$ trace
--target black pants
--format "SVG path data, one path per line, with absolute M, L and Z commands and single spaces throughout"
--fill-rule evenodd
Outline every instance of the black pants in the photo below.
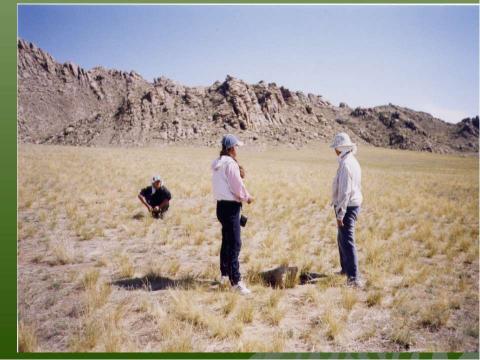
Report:
M 220 268 L 222 276 L 228 276 L 232 285 L 236 285 L 240 281 L 241 277 L 239 266 L 239 255 L 241 247 L 241 238 L 240 217 L 241 203 L 233 201 L 217 201 L 217 217 L 222 226 L 222 241 L 220 255 Z

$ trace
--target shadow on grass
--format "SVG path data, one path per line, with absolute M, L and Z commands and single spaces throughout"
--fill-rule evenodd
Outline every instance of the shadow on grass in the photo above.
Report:
M 137 220 L 141 220 L 145 218 L 145 214 L 142 212 L 139 212 L 135 213 L 132 217 L 132 219 Z
M 300 285 L 316 283 L 317 282 L 321 280 L 319 279 L 324 279 L 328 277 L 328 275 L 319 273 L 309 272 L 305 272 L 301 274 L 299 278 Z
M 329 277 L 325 274 L 309 272 L 302 272 L 297 278 L 298 270 L 298 266 L 292 266 L 282 265 L 270 270 L 264 271 L 257 274 L 250 274 L 250 279 L 254 282 L 260 281 L 263 285 L 275 288 L 292 288 L 298 285 L 302 285 L 315 283 L 323 279 Z
M 210 287 L 218 283 L 214 281 L 202 280 L 191 277 L 187 277 L 179 279 L 173 279 L 153 274 L 148 274 L 142 277 L 122 279 L 114 281 L 110 284 L 130 290 L 145 289 L 143 290 L 153 291 L 164 290 L 170 288 L 185 289 L 189 289 L 201 287 Z
M 200 287 L 212 289 L 221 284 L 218 281 L 204 280 L 192 277 L 186 277 L 178 279 L 173 279 L 153 274 L 148 274 L 142 277 L 120 279 L 112 282 L 111 284 L 129 290 L 143 289 L 149 291 L 153 291 L 164 290 L 170 288 L 181 289 L 185 290 L 198 288 Z M 298 284 L 300 285 L 316 283 L 320 280 L 328 277 L 327 275 L 315 273 L 303 273 L 296 279 L 297 267 L 283 267 L 283 266 L 259 274 L 259 280 L 266 286 L 288 288 L 294 287 Z

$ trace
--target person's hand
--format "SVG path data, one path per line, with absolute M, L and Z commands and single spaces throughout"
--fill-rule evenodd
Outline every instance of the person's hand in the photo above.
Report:
M 160 207 L 159 206 L 155 206 L 153 210 L 155 211 L 159 211 L 160 209 Z
M 254 198 L 253 197 L 249 197 L 247 201 L 247 204 L 252 204 L 250 203 L 254 202 Z
M 337 225 L 339 228 L 344 226 L 343 221 L 342 219 L 337 219 Z

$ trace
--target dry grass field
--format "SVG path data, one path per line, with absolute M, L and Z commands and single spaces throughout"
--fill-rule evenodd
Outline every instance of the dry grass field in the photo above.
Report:
M 247 171 L 246 183 L 257 202 L 243 209 L 249 220 L 242 233 L 241 271 L 253 293 L 250 297 L 243 297 L 210 283 L 219 277 L 220 226 L 216 218 L 210 183 L 210 162 L 217 154 L 217 149 L 172 146 L 153 148 L 82 148 L 20 144 L 19 148 L 18 251 L 19 351 L 183 351 L 478 351 L 479 321 L 478 158 L 448 156 L 360 147 L 358 157 L 363 169 L 364 205 L 358 221 L 357 236 L 360 269 L 367 284 L 363 290 L 347 288 L 343 277 L 333 274 L 339 269 L 335 219 L 329 206 L 331 183 L 337 164 L 333 151 L 324 145 L 314 145 L 298 150 L 290 147 L 242 148 L 238 158 Z M 258 283 L 256 274 L 282 264 L 296 265 L 303 271 L 313 271 L 326 275 L 316 283 L 275 290 Z M 173 195 L 170 211 L 163 220 L 152 219 L 137 199 L 139 189 L 146 186 L 154 173 L 161 173 Z M 143 287 L 135 278 L 150 278 Z M 122 279 L 130 288 L 114 283 Z

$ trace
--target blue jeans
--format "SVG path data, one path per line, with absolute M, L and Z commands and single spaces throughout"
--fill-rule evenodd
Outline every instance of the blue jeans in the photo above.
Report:
M 355 225 L 360 209 L 359 205 L 354 207 L 347 207 L 346 213 L 343 220 L 343 227 L 338 227 L 337 240 L 339 249 L 341 269 L 342 273 L 346 274 L 349 279 L 355 280 L 359 277 L 358 264 L 358 260 L 355 242 Z

